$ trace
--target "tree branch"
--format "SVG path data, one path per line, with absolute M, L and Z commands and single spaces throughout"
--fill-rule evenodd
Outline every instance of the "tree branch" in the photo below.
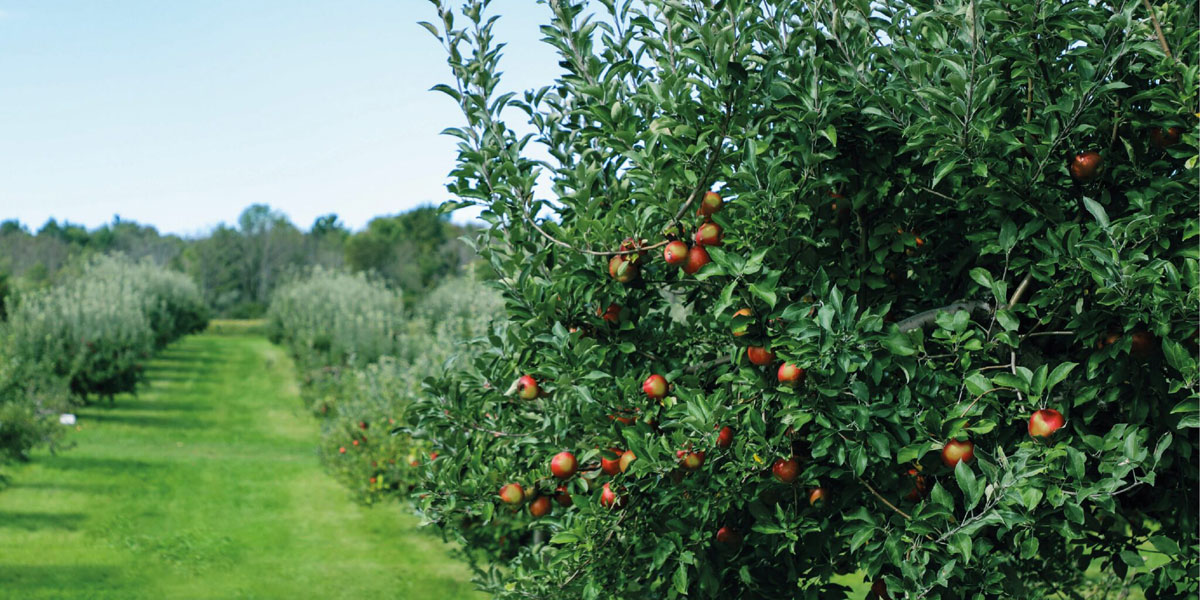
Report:
M 900 515 L 907 520 L 911 520 L 912 517 L 897 507 L 880 494 L 863 478 L 859 477 L 858 480 L 862 484 L 881 502 L 893 511 Z
M 1147 12 L 1152 23 L 1159 43 L 1165 54 L 1169 58 L 1174 58 L 1172 53 L 1166 40 L 1163 32 L 1151 5 L 1148 0 L 1142 0 L 1142 3 Z

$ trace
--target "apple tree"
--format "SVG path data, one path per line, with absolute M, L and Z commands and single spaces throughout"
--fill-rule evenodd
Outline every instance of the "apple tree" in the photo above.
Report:
M 435 87 L 461 106 L 466 123 L 446 130 L 460 142 L 446 210 L 474 205 L 491 226 L 474 243 L 495 273 L 506 306 L 474 357 L 433 378 L 410 413 L 411 429 L 440 452 L 412 496 L 422 514 L 476 560 L 479 586 L 500 598 L 843 597 L 852 589 L 876 598 L 1116 598 L 1140 589 L 1147 598 L 1183 597 L 1197 592 L 1197 283 L 1197 5 L 1196 1 L 860 0 L 547 0 L 541 32 L 563 71 L 544 87 L 516 94 L 501 86 L 502 47 L 486 0 L 454 6 L 435 0 L 436 22 L 423 24 L 445 47 L 454 82 Z

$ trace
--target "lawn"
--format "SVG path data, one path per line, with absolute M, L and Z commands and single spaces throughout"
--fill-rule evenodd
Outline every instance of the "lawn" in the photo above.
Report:
M 342 489 L 322 472 L 314 451 L 318 423 L 302 410 L 291 362 L 282 351 L 259 336 L 209 333 L 189 337 L 171 347 L 148 367 L 148 380 L 137 397 L 119 396 L 115 405 L 80 408 L 73 447 L 55 456 L 40 454 L 29 464 L 4 468 L 8 486 L 0 492 L 0 599 L 181 599 L 376 598 L 435 599 L 474 598 L 466 566 L 449 559 L 446 547 L 431 534 L 416 529 L 416 520 L 397 505 L 364 508 L 351 503 Z

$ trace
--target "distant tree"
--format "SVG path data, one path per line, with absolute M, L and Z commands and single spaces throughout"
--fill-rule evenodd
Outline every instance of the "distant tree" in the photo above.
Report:
M 346 262 L 353 270 L 374 271 L 398 285 L 409 295 L 428 288 L 434 281 L 456 271 L 470 259 L 459 250 L 464 245 L 456 239 L 463 229 L 452 223 L 434 207 L 425 206 L 398 215 L 373 218 L 365 230 L 352 236 L 346 243 Z

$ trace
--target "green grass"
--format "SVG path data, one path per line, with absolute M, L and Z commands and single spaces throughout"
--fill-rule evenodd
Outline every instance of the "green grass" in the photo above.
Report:
M 367 508 L 354 505 L 338 485 L 323 473 L 316 457 L 317 422 L 302 409 L 291 363 L 282 351 L 260 337 L 206 333 L 179 341 L 149 366 L 147 383 L 138 397 L 119 396 L 115 405 L 79 409 L 79 430 L 70 436 L 76 446 L 55 456 L 37 455 L 32 463 L 5 469 L 9 486 L 0 493 L 0 598 L 40 599 L 338 599 L 446 599 L 475 597 L 466 567 L 448 558 L 446 547 L 435 537 L 415 528 L 415 519 L 397 505 Z

